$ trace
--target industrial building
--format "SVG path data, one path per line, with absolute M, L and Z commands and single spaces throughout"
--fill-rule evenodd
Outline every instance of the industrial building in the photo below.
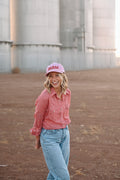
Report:
M 118 60 L 115 55 L 115 0 L 47 0 L 0 0 L 0 72 L 11 72 L 12 68 L 19 67 L 22 72 L 41 72 L 45 70 L 46 66 L 52 62 L 59 62 L 63 64 L 66 70 L 70 70 L 71 71 L 87 69 L 103 68 L 107 68 L 116 67 L 118 64 Z

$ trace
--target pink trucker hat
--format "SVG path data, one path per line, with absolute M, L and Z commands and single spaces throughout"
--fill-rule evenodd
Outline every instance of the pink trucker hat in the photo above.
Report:
M 64 68 L 61 64 L 57 63 L 53 63 L 49 65 L 46 69 L 46 77 L 50 72 L 54 72 L 63 73 L 65 72 Z

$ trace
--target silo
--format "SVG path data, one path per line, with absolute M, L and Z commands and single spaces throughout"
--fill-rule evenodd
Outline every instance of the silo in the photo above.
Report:
M 79 51 L 83 52 L 86 51 L 86 50 L 88 46 L 92 46 L 92 41 L 93 41 L 92 37 L 93 33 L 92 31 L 93 27 L 92 21 L 93 17 L 93 7 L 92 0 L 66 0 L 68 1 L 61 0 L 60 3 L 60 40 L 63 45 L 63 47 L 70 48 L 74 48 L 76 47 Z
M 10 50 L 11 46 L 10 35 L 10 21 L 9 4 L 9 0 L 0 0 L 0 72 L 10 72 L 11 70 Z
M 93 0 L 93 35 L 94 55 L 94 66 L 97 68 L 105 68 L 114 67 L 116 66 L 115 51 L 115 0 Z
M 84 20 L 84 0 L 65 0 L 67 1 L 61 0 L 60 3 L 60 41 L 62 44 L 63 48 L 77 48 L 81 51 L 83 51 L 82 41 L 84 41 L 83 38 Z
M 45 70 L 46 65 L 52 62 L 53 61 L 59 61 L 60 52 L 59 33 L 59 0 L 11 0 L 11 37 L 13 41 L 12 52 L 12 63 L 14 67 L 17 66 L 23 71 L 41 71 Z
M 64 64 L 66 60 L 66 66 L 70 66 L 67 68 L 73 70 L 73 69 L 77 70 L 84 69 L 88 67 L 89 68 L 91 67 L 90 63 L 92 62 L 92 56 L 91 54 L 87 56 L 84 54 L 87 52 L 91 51 L 91 50 L 93 46 L 93 19 L 93 7 L 92 0 L 66 0 L 61 0 L 60 3 L 60 41 L 62 45 L 61 52 L 61 56 L 64 61 Z M 87 59 L 89 59 L 89 64 L 86 63 Z
M 94 50 L 97 51 L 114 52 L 115 48 L 115 0 L 93 0 L 93 21 L 94 37 L 93 41 L 95 48 Z

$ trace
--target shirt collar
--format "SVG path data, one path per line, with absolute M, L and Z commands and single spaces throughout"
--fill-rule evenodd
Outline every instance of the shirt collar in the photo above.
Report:
M 55 92 L 54 88 L 51 88 L 51 94 L 53 97 L 56 93 L 57 96 L 56 90 Z M 62 95 L 64 95 L 68 94 L 69 96 L 70 92 L 70 91 L 67 87 L 65 94 Z

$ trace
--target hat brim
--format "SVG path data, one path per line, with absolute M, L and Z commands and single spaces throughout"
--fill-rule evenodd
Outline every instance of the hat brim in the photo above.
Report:
M 64 71 L 62 72 L 58 70 L 59 71 L 55 70 L 52 70 L 48 72 L 47 71 L 46 76 L 50 75 L 48 74 L 52 72 L 60 73 L 60 74 L 64 73 Z

